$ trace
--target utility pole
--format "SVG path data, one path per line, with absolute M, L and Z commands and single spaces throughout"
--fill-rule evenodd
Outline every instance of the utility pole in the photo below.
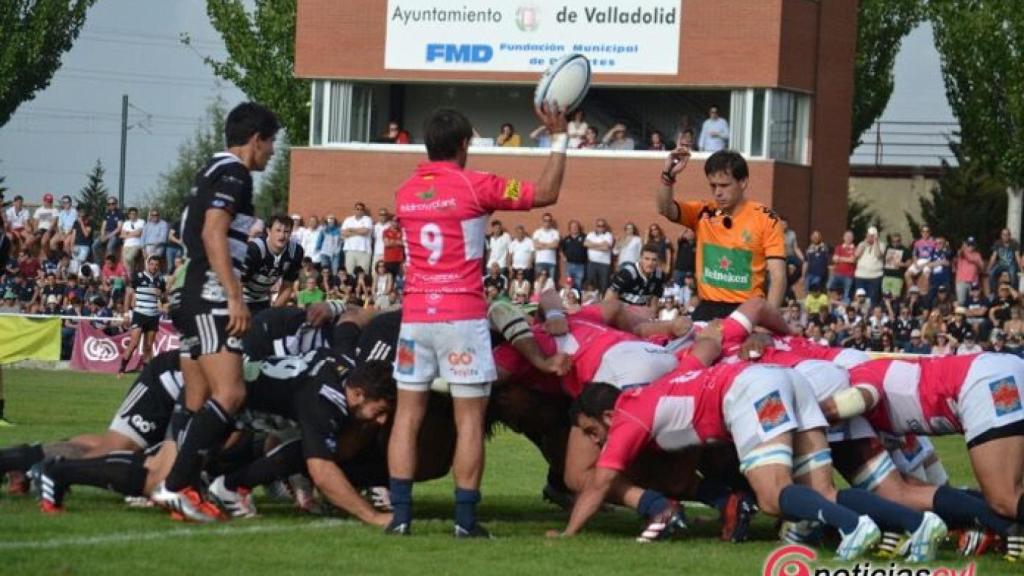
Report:
M 118 193 L 118 205 L 120 209 L 124 209 L 124 199 L 125 177 L 126 159 L 128 120 L 128 94 L 122 95 L 122 111 L 121 134 L 120 167 Z

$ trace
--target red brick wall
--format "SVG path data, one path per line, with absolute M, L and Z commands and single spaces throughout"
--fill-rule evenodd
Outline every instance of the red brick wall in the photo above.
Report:
M 780 75 L 780 45 L 783 39 L 783 13 L 797 25 L 806 22 L 809 0 L 685 0 L 682 4 L 679 68 L 678 75 L 595 75 L 595 83 L 602 84 L 685 85 L 690 86 L 777 86 Z M 337 0 L 298 0 L 295 74 L 300 77 L 390 80 L 436 80 L 536 82 L 537 73 L 491 73 L 481 72 L 384 70 L 384 58 L 388 0 L 362 0 L 354 10 L 351 3 Z M 813 52 L 796 43 L 796 49 L 787 51 L 786 86 L 807 91 L 813 91 Z M 791 4 L 798 5 L 796 10 L 788 9 Z M 813 36 L 813 30 L 800 34 Z
M 679 229 L 657 214 L 655 200 L 662 160 L 569 157 L 559 203 L 555 206 L 526 213 L 500 213 L 499 217 L 507 224 L 524 224 L 531 230 L 539 225 L 541 212 L 552 211 L 564 230 L 569 219 L 579 219 L 587 229 L 591 229 L 596 218 L 605 217 L 617 233 L 628 220 L 644 230 L 651 222 L 658 222 L 671 234 Z M 355 201 L 364 201 L 373 211 L 382 205 L 393 211 L 393 193 L 425 155 L 410 153 L 389 153 L 301 148 L 292 151 L 290 212 L 322 217 L 330 213 L 343 217 L 349 215 Z M 539 176 L 546 161 L 545 157 L 474 155 L 472 153 L 467 167 L 534 180 Z M 769 162 L 752 162 L 748 197 L 772 205 L 772 188 L 780 189 L 779 165 Z M 687 167 L 676 186 L 677 199 L 699 199 L 709 197 L 702 161 L 695 160 Z M 782 187 L 806 187 L 810 170 L 802 167 L 786 167 Z

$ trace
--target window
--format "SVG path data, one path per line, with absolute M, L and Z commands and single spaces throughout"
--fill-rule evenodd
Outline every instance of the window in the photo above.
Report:
M 370 141 L 372 133 L 375 110 L 373 86 L 339 81 L 314 81 L 312 89 L 312 101 L 310 121 L 310 144 L 315 146 L 356 141 Z
M 750 156 L 803 164 L 809 162 L 806 156 L 809 130 L 810 96 L 785 90 L 765 89 L 744 89 L 734 91 L 732 100 L 734 112 L 733 139 L 739 151 Z

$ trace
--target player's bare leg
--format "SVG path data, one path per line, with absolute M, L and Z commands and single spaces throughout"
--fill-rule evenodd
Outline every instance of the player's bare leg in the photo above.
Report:
M 121 359 L 120 367 L 117 374 L 118 379 L 122 378 L 126 371 L 127 366 L 135 352 L 143 335 L 143 330 L 139 327 L 134 327 L 131 332 L 129 343 Z

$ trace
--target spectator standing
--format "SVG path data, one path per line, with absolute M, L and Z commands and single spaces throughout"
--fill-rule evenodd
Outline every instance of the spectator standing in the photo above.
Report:
M 311 258 L 315 264 L 319 264 L 321 260 L 317 249 L 317 245 L 322 227 L 317 216 L 311 215 L 305 219 L 305 227 L 300 227 L 301 235 L 299 242 L 305 255 Z
M 53 206 L 54 198 L 51 193 L 45 193 L 42 198 L 42 205 L 36 208 L 33 217 L 33 222 L 34 234 L 36 238 L 45 251 L 49 249 L 51 237 L 57 232 L 58 209 Z
M 929 297 L 934 298 L 940 288 L 952 289 L 953 283 L 952 267 L 954 258 L 947 242 L 944 237 L 936 237 L 935 249 L 932 254 L 931 260 L 928 266 L 930 270 L 929 277 Z
M 883 263 L 882 293 L 892 294 L 895 298 L 901 298 L 905 272 L 912 260 L 910 250 L 902 242 L 902 236 L 898 233 L 889 234 L 887 245 L 884 250 Z
M 122 225 L 120 235 L 122 242 L 122 261 L 127 269 L 133 272 L 135 271 L 137 258 L 142 251 L 142 235 L 145 221 L 138 217 L 138 209 L 133 207 L 128 210 L 127 216 Z
M 57 214 L 57 221 L 55 231 L 50 240 L 50 249 L 55 250 L 59 249 L 68 254 L 73 253 L 74 243 L 73 233 L 75 225 L 78 219 L 78 211 L 73 207 L 72 198 L 66 195 L 61 198 L 61 206 Z
M 587 271 L 586 282 L 591 283 L 600 296 L 607 290 L 610 280 L 612 252 L 615 245 L 614 237 L 608 228 L 607 221 L 599 218 L 596 222 L 594 230 L 587 234 L 584 245 L 587 249 Z
M 169 226 L 167 222 L 161 218 L 158 209 L 151 209 L 148 214 L 148 218 L 143 227 L 141 239 L 145 261 L 148 262 L 150 257 L 164 258 L 166 254 L 166 246 L 169 236 Z
M 515 235 L 509 244 L 509 251 L 510 267 L 514 278 L 516 271 L 524 271 L 523 277 L 529 280 L 532 276 L 532 272 L 535 248 L 532 239 L 526 235 L 525 228 L 521 225 L 517 225 L 515 229 Z
M 366 207 L 362 202 L 357 202 L 354 207 L 355 213 L 345 219 L 342 225 L 342 235 L 344 239 L 345 268 L 352 275 L 356 267 L 361 267 L 364 271 L 371 270 L 371 238 L 373 231 L 373 219 L 368 215 Z
M 589 127 L 585 119 L 585 114 L 582 109 L 578 108 L 572 114 L 571 119 L 568 123 L 567 128 L 567 134 L 569 138 L 569 148 L 580 148 Z M 596 140 L 596 130 L 594 134 Z
M 292 225 L 291 240 L 297 242 L 301 247 L 305 236 L 306 230 L 301 217 L 298 213 L 293 213 L 290 217 L 292 221 Z
M 515 131 L 514 126 L 510 123 L 505 123 L 500 126 L 499 132 L 494 142 L 500 147 L 521 147 L 522 145 L 521 136 Z
M 91 250 L 93 245 L 93 227 L 89 221 L 88 214 L 84 211 L 79 211 L 72 231 L 73 253 L 73 257 L 78 267 L 89 259 Z
M 671 270 L 670 265 L 673 259 L 674 252 L 672 244 L 668 239 L 660 225 L 656 223 L 652 223 L 649 227 L 644 244 L 654 246 L 657 250 L 658 260 L 659 266 L 667 276 Z
M 717 105 L 713 105 L 709 108 L 708 117 L 702 124 L 698 146 L 699 150 L 712 153 L 727 149 L 730 136 L 730 130 L 728 122 L 719 115 L 719 111 Z
M 783 230 L 783 239 L 785 248 L 787 271 L 786 270 L 787 284 L 788 288 L 793 291 L 798 300 L 803 294 L 804 289 L 800 282 L 803 275 L 805 257 L 804 253 L 800 249 L 796 232 L 789 227 L 788 220 L 784 218 L 780 218 L 780 224 Z
M 707 320 L 726 316 L 752 296 L 765 296 L 765 285 L 769 285 L 767 299 L 772 306 L 781 307 L 785 291 L 785 252 L 781 228 L 776 215 L 769 207 L 745 198 L 749 175 L 747 163 L 738 152 L 720 151 L 711 155 L 704 164 L 704 170 L 714 201 L 697 201 L 677 202 L 673 197 L 676 177 L 688 163 L 690 152 L 688 148 L 676 148 L 666 160 L 661 178 L 662 185 L 657 195 L 658 212 L 672 221 L 695 230 L 697 242 L 697 285 L 700 302 L 693 314 L 693 320 Z
M 558 251 L 560 243 L 560 234 L 554 223 L 553 215 L 546 213 L 542 217 L 542 226 L 533 232 L 532 238 L 535 251 L 534 264 L 535 271 L 543 270 L 547 272 L 548 279 L 557 278 Z
M 988 272 L 991 290 L 995 292 L 998 285 L 999 275 L 1005 272 L 1009 274 L 1011 284 L 1017 288 L 1020 266 L 1020 248 L 1018 243 L 1012 236 L 1008 228 L 1003 228 L 1000 233 L 1000 237 L 993 245 L 988 265 Z
M 339 227 L 336 217 L 330 213 L 326 218 L 323 226 L 320 232 L 317 243 L 317 249 L 320 259 L 320 265 L 324 268 L 329 270 L 331 275 L 336 274 L 341 265 L 343 240 L 342 239 L 342 231 Z
M 99 259 L 111 254 L 116 254 L 120 243 L 120 238 L 123 216 L 119 210 L 117 200 L 113 198 L 108 198 L 107 203 L 107 208 L 104 216 L 104 220 L 99 231 L 99 235 L 93 246 L 93 254 L 95 259 L 99 262 Z
M 569 287 L 581 291 L 586 275 L 587 265 L 587 249 L 585 245 L 586 239 L 582 226 L 578 220 L 570 220 L 567 234 L 561 241 L 561 251 L 566 263 L 566 275 Z
M 613 249 L 613 253 L 616 257 L 617 268 L 620 269 L 627 265 L 636 264 L 639 260 L 644 243 L 642 238 L 638 234 L 637 228 L 633 222 L 627 222 L 624 227 L 624 234 L 616 243 Z
M 167 241 L 165 247 L 166 263 L 166 272 L 171 273 L 175 270 L 175 263 L 184 252 L 184 246 L 181 236 L 181 220 L 176 220 L 169 225 Z
M 383 232 L 390 226 L 391 216 L 387 209 L 381 207 L 378 212 L 378 219 L 373 228 L 373 246 L 372 265 L 374 270 L 376 270 L 376 264 L 383 259 L 384 249 Z
M 867 297 L 872 304 L 877 304 L 881 302 L 881 294 L 883 270 L 883 251 L 877 229 L 873 226 L 868 229 L 866 238 L 856 247 L 855 286 L 859 292 L 862 287 L 867 293 Z
M 672 280 L 673 284 L 682 286 L 686 277 L 693 277 L 695 273 L 696 259 L 696 249 L 695 234 L 692 228 L 683 226 L 677 241 L 675 264 Z
M 627 130 L 624 124 L 618 123 L 610 128 L 602 138 L 600 148 L 612 150 L 635 150 L 635 141 L 627 135 Z
M 816 230 L 810 234 L 810 241 L 805 252 L 804 273 L 805 286 L 808 291 L 815 284 L 819 285 L 823 288 L 827 287 L 829 275 L 829 263 L 831 259 L 831 252 L 829 246 L 823 241 L 823 237 L 820 231 Z
M 854 244 L 854 236 L 852 230 L 846 230 L 843 235 L 841 243 L 835 247 L 832 258 L 833 265 L 832 278 L 829 285 L 829 289 L 840 289 L 844 302 L 848 302 L 852 297 L 854 285 L 854 280 L 857 258 L 856 251 L 858 246 Z
M 979 284 L 982 272 L 986 267 L 984 260 L 976 248 L 976 242 L 974 237 L 968 237 L 957 252 L 955 268 L 955 286 L 957 301 L 960 305 L 965 305 L 972 286 Z
M 504 229 L 501 221 L 496 219 L 491 222 L 491 233 L 487 240 L 488 257 L 486 266 L 489 268 L 492 264 L 497 264 L 505 276 L 509 276 L 509 264 L 511 237 Z
M 383 257 L 385 268 L 392 275 L 396 282 L 396 290 L 398 281 L 402 276 L 402 266 L 405 256 L 404 244 L 401 229 L 396 219 L 392 218 L 389 223 L 389 227 L 384 232 L 382 236 L 385 245 Z
M 908 266 L 905 278 L 906 285 L 917 284 L 920 290 L 925 293 L 928 290 L 929 276 L 931 269 L 928 265 L 932 260 L 932 256 L 936 247 L 936 241 L 931 235 L 931 231 L 929 226 L 925 225 L 920 228 L 921 237 L 914 241 L 911 247 L 913 262 Z

